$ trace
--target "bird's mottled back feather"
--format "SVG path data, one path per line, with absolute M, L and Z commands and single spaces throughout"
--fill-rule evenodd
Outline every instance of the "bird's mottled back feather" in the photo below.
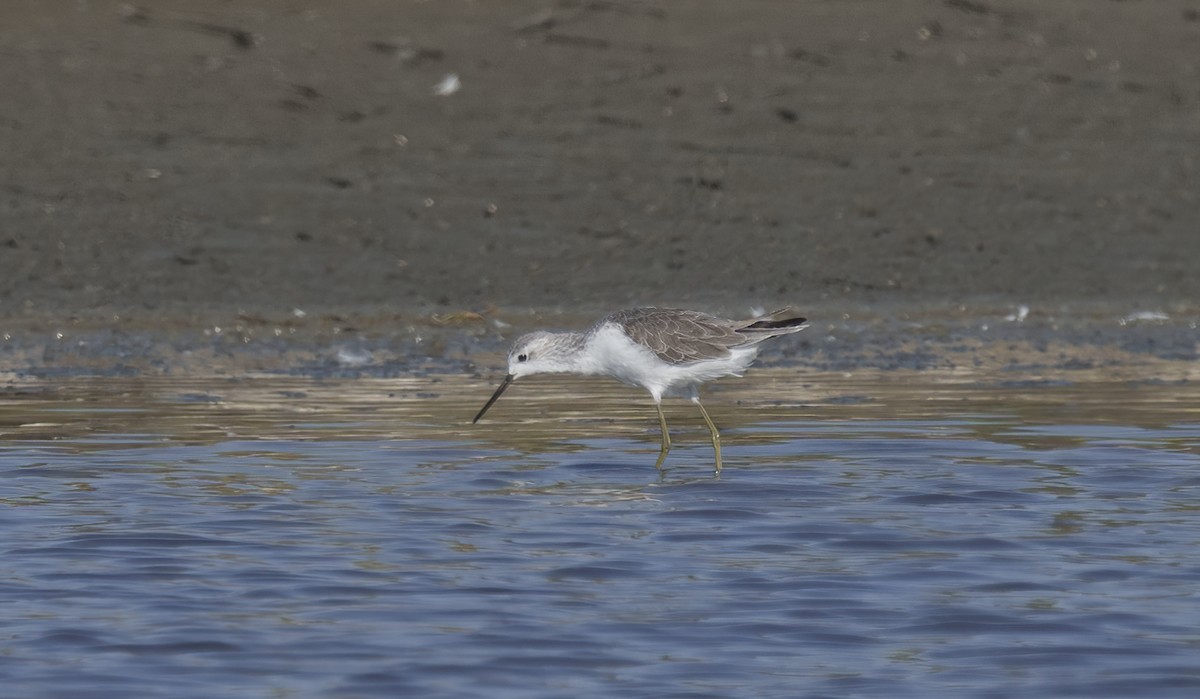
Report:
M 790 309 L 782 309 L 767 316 L 744 321 L 734 321 L 689 310 L 649 308 L 638 308 L 614 312 L 599 321 L 592 331 L 608 323 L 616 324 L 635 342 L 645 346 L 661 359 L 672 364 L 681 364 L 729 357 L 731 349 L 752 345 L 775 336 L 797 331 L 805 327 L 803 319 L 790 314 Z

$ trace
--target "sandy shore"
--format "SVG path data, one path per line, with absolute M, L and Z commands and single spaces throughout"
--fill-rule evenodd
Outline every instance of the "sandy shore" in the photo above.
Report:
M 4 3 L 0 10 L 0 130 L 6 167 L 0 173 L 0 319 L 6 327 L 48 333 L 72 324 L 100 333 L 239 324 L 276 329 L 320 317 L 323 327 L 429 323 L 464 310 L 502 319 L 530 311 L 590 314 L 628 304 L 678 304 L 724 311 L 792 304 L 828 324 L 842 311 L 992 309 L 997 318 L 1023 304 L 1051 315 L 1080 306 L 1109 323 L 1139 309 L 1194 317 L 1200 292 L 1200 150 L 1200 20 L 1192 4 L 954 0 L 915 2 L 629 2 L 383 3 L 360 0 L 307 7 L 281 0 L 224 5 L 175 2 Z M 436 90 L 453 73 L 457 89 Z

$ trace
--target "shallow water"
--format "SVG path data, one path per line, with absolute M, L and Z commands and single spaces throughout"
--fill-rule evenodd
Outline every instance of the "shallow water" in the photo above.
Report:
M 468 423 L 492 387 L 468 378 L 320 381 L 268 378 L 198 382 L 131 379 L 16 385 L 0 405 L 0 670 L 6 697 L 144 697 L 854 697 L 1194 697 L 1200 693 L 1200 414 L 1193 382 L 1020 380 L 928 374 L 816 375 L 780 369 L 756 372 L 708 391 L 706 404 L 723 430 L 726 471 L 714 479 L 707 432 L 686 401 L 667 407 L 676 443 L 661 477 L 652 467 L 659 443 L 653 410 L 638 392 L 600 381 L 515 385 L 479 426 Z

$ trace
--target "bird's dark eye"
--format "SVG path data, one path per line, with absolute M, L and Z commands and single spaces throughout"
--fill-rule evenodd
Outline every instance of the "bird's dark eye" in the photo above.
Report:
M 526 354 L 521 354 L 517 356 L 517 361 L 520 362 L 524 362 L 528 360 L 528 355 Z

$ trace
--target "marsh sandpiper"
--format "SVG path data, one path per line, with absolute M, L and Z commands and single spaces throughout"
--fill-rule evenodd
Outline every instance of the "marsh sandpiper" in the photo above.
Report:
M 584 332 L 534 332 L 519 337 L 507 355 L 508 374 L 472 422 L 478 422 L 512 382 L 521 377 L 543 373 L 566 373 L 582 375 L 604 375 L 649 391 L 655 405 L 661 429 L 661 448 L 655 467 L 660 469 L 672 445 L 661 403 L 663 396 L 686 396 L 696 404 L 710 432 L 718 475 L 722 467 L 719 432 L 700 401 L 698 388 L 703 383 L 726 376 L 739 376 L 757 356 L 760 343 L 774 337 L 797 332 L 809 326 L 788 307 L 750 320 L 731 320 L 694 311 L 662 308 L 636 308 L 609 313 Z

